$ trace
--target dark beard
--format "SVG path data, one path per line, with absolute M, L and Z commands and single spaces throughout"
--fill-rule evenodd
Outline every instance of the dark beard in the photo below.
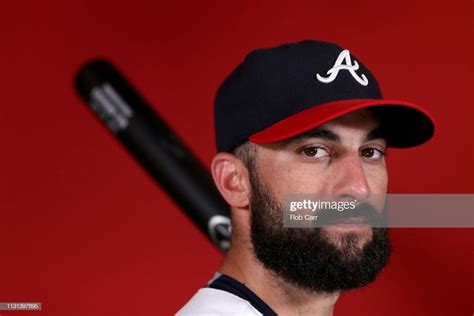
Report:
M 372 236 L 361 249 L 357 244 L 359 236 L 354 233 L 346 234 L 342 236 L 337 246 L 329 240 L 322 228 L 283 228 L 283 209 L 259 181 L 255 170 L 250 170 L 250 179 L 252 187 L 252 192 L 250 200 L 251 214 L 251 240 L 255 257 L 263 264 L 265 268 L 280 279 L 301 289 L 312 293 L 331 292 L 353 289 L 364 286 L 372 282 L 387 263 L 391 253 L 391 247 L 387 228 L 371 228 Z

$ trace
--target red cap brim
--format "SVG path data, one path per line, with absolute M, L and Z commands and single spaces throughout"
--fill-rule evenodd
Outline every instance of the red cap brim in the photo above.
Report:
M 434 120 L 430 114 L 419 106 L 413 103 L 395 100 L 369 99 L 357 99 L 355 100 L 345 100 L 332 102 L 315 106 L 288 117 L 250 136 L 249 140 L 254 143 L 260 144 L 281 141 L 298 135 L 324 124 L 348 113 L 357 110 L 367 108 L 377 108 L 377 112 L 382 114 L 383 119 L 381 123 L 388 132 L 389 136 L 388 142 L 391 147 L 412 147 L 423 143 L 429 140 L 434 134 Z

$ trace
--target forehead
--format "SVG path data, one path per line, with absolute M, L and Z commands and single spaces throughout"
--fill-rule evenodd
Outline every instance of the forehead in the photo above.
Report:
M 381 138 L 381 140 L 385 138 L 379 125 L 379 121 L 374 113 L 367 109 L 363 109 L 354 111 L 337 118 L 303 133 L 288 139 L 275 143 L 276 146 L 290 144 L 308 138 L 323 138 L 335 141 L 340 141 L 346 138 L 358 139 L 361 141 Z
M 379 121 L 374 112 L 369 109 L 362 109 L 353 111 L 337 118 L 326 123 L 317 128 L 332 127 L 340 126 L 353 127 L 359 127 L 374 128 L 379 126 Z

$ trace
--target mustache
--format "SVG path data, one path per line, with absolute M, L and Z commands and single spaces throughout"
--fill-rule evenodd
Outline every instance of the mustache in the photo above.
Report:
M 348 209 L 343 211 L 325 210 L 318 213 L 318 226 L 323 225 L 331 225 L 344 223 L 359 224 L 367 225 L 375 227 L 387 227 L 387 219 L 385 211 L 379 212 L 369 203 L 361 203 L 353 209 Z

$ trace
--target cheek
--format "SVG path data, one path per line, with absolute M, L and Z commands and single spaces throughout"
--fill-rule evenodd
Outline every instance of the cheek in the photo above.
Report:
M 273 157 L 273 158 L 259 168 L 260 179 L 273 193 L 276 198 L 281 201 L 286 194 L 314 194 L 320 192 L 325 184 L 321 176 L 321 170 L 317 170 L 314 165 L 298 163 L 284 157 L 278 158 Z
M 388 185 L 388 175 L 387 170 L 385 164 L 381 165 L 372 167 L 366 171 L 367 176 L 367 180 L 370 190 L 371 194 L 386 194 Z
M 369 201 L 379 214 L 383 212 L 386 201 L 386 196 L 388 184 L 388 175 L 385 166 L 377 170 L 373 170 L 368 178 L 368 182 L 371 194 L 368 199 Z
M 259 169 L 259 174 L 261 182 L 271 191 L 279 201 L 284 195 L 298 191 L 298 181 L 303 175 L 298 172 L 298 170 L 288 167 L 288 165 L 278 161 L 273 161 L 270 163 L 268 163 Z

